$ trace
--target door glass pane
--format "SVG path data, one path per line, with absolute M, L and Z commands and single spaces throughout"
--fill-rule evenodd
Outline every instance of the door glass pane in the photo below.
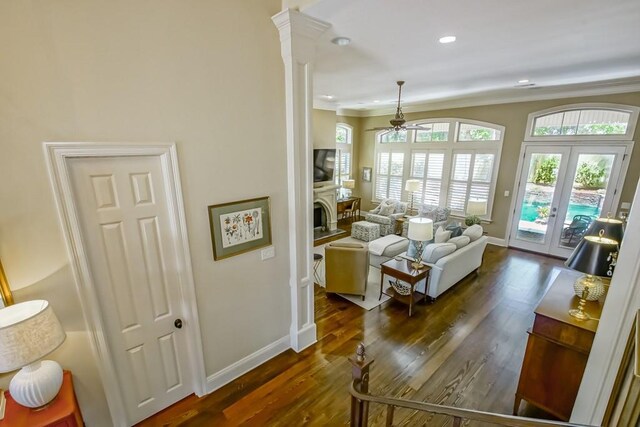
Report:
M 537 243 L 544 244 L 547 231 L 547 223 L 552 210 L 551 206 L 556 188 L 558 172 L 562 156 L 561 154 L 533 153 L 530 161 L 525 191 L 521 209 L 516 237 L 521 240 Z
M 572 248 L 576 246 L 592 221 L 602 215 L 602 208 L 606 195 L 606 189 L 611 175 L 611 171 L 615 158 L 615 154 L 579 154 L 577 164 L 576 173 L 573 179 L 567 214 L 564 220 L 564 225 L 560 240 L 561 246 Z

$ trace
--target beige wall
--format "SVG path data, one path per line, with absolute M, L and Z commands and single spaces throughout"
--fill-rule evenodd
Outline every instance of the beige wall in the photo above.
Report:
M 407 121 L 431 118 L 463 118 L 488 122 L 502 125 L 506 127 L 492 216 L 493 222 L 485 227 L 491 236 L 505 238 L 507 224 L 521 146 L 524 137 L 528 114 L 545 109 L 566 104 L 589 102 L 606 102 L 640 106 L 640 92 L 633 93 L 538 101 L 460 108 L 412 113 L 408 113 L 404 115 Z M 640 172 L 640 147 L 635 147 L 620 201 L 632 201 Z M 360 146 L 359 163 L 361 167 L 374 165 L 374 132 L 361 132 L 359 136 Z M 367 117 L 361 119 L 362 129 L 388 125 L 389 116 Z M 372 209 L 372 186 L 362 186 L 363 209 Z M 635 131 L 635 138 L 640 137 L 640 122 Z M 504 197 L 505 189 L 510 191 L 510 197 Z
M 280 0 L 247 0 L 239 2 L 168 1 L 141 2 L 84 0 L 47 2 L 26 0 L 0 2 L 0 167 L 0 254 L 10 283 L 18 301 L 36 298 L 49 299 L 69 336 L 64 345 L 49 357 L 73 371 L 80 405 L 88 426 L 112 425 L 79 302 L 45 165 L 42 141 L 176 141 L 178 149 L 188 230 L 208 376 L 288 334 L 289 322 L 287 191 L 284 100 L 284 76 L 277 31 L 269 18 L 280 10 Z M 259 251 L 213 262 L 206 205 L 267 195 L 271 197 L 273 241 L 277 257 L 261 262 Z M 0 376 L 0 387 L 6 387 L 11 375 Z
M 313 147 L 319 149 L 325 149 L 336 148 L 336 112 L 328 110 L 312 109 L 313 129 Z

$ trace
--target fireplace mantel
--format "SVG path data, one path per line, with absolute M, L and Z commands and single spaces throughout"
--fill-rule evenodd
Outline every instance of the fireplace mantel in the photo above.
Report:
M 336 191 L 339 186 L 334 184 L 330 184 L 313 188 L 314 199 L 314 203 L 318 203 L 323 206 L 327 215 L 327 227 L 329 231 L 337 230 L 337 214 Z

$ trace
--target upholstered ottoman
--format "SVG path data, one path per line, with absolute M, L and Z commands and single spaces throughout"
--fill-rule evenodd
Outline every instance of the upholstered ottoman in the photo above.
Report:
M 409 245 L 409 241 L 407 238 L 391 234 L 390 235 L 384 236 L 369 243 L 369 261 L 371 266 L 378 268 L 380 268 L 380 264 L 407 251 Z
M 352 224 L 351 237 L 364 241 L 368 242 L 376 239 L 380 237 L 380 228 L 379 224 L 372 223 L 367 221 L 359 221 Z

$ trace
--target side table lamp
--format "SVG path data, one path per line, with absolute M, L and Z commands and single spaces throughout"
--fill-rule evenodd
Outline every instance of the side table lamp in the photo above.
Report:
M 469 199 L 467 202 L 465 225 L 470 226 L 481 223 L 480 216 L 487 215 L 487 209 L 488 201 L 483 199 Z
M 415 193 L 416 192 L 420 190 L 421 182 L 420 180 L 414 179 L 410 179 L 405 182 L 405 191 L 407 191 L 410 195 L 411 196 L 410 201 L 410 205 L 408 213 L 410 215 L 414 214 L 413 213 L 413 208 Z
M 586 274 L 577 279 L 574 284 L 574 290 L 576 294 L 580 299 L 578 308 L 570 310 L 569 314 L 574 317 L 581 320 L 589 319 L 589 316 L 583 311 L 586 301 L 594 301 L 599 299 L 605 292 L 605 287 L 600 277 L 607 277 L 611 271 L 612 254 L 618 253 L 618 242 L 614 240 L 603 237 L 605 231 L 601 229 L 598 236 L 586 236 L 581 240 L 565 263 L 566 266 L 570 268 Z
M 11 380 L 9 390 L 13 399 L 20 405 L 31 408 L 38 408 L 44 406 L 55 398 L 61 388 L 63 377 L 62 367 L 56 362 L 41 359 L 58 348 L 65 341 L 66 335 L 60 323 L 48 302 L 44 300 L 35 300 L 12 305 L 0 310 L 0 373 L 10 372 L 22 368 Z
M 346 179 L 342 181 L 342 186 L 344 190 L 345 188 L 345 196 L 346 198 L 351 197 L 352 191 L 355 187 L 355 180 L 351 179 Z
M 416 253 L 414 261 L 411 265 L 416 270 L 423 268 L 422 262 L 422 255 L 424 242 L 433 239 L 433 220 L 426 218 L 411 218 L 409 221 L 408 231 L 407 235 L 408 239 L 416 241 Z

